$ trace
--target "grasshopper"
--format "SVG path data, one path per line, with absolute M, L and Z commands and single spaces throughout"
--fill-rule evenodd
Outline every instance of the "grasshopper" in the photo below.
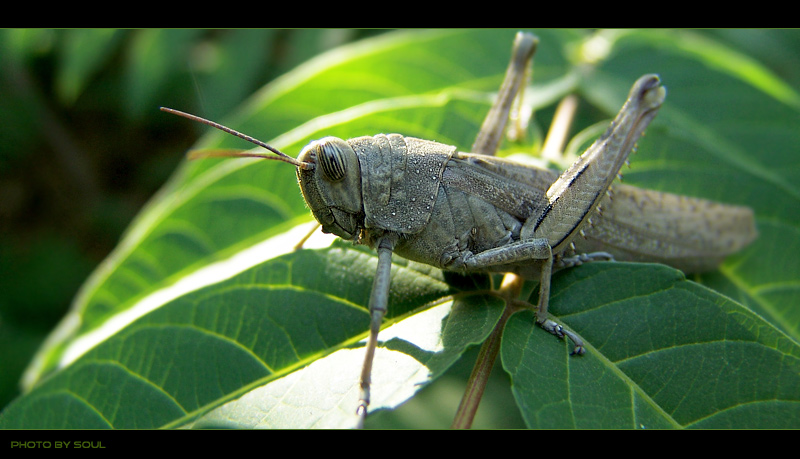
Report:
M 192 157 L 222 156 L 253 157 L 283 161 L 294 165 L 303 197 L 324 232 L 376 249 L 379 258 L 369 304 L 370 328 L 360 380 L 360 398 L 356 413 L 362 427 L 369 406 L 372 363 L 382 322 L 388 306 L 392 254 L 444 269 L 466 273 L 509 273 L 539 282 L 539 298 L 535 309 L 536 323 L 549 332 L 574 343 L 573 354 L 584 354 L 585 345 L 581 338 L 547 316 L 550 284 L 553 271 L 595 260 L 645 261 L 665 263 L 689 273 L 714 269 L 724 258 L 749 244 L 756 236 L 752 209 L 617 184 L 610 188 L 634 146 L 665 100 L 666 91 L 655 74 L 644 75 L 633 84 L 627 100 L 607 130 L 562 174 L 556 172 L 495 157 L 515 98 L 519 95 L 539 39 L 529 33 L 518 33 L 513 44 L 511 61 L 497 97 L 478 134 L 471 153 L 458 152 L 457 147 L 390 133 L 344 140 L 330 136 L 310 143 L 295 159 L 261 141 L 211 121 L 168 108 L 162 110 L 204 123 L 266 148 L 270 153 L 228 151 L 194 152 Z

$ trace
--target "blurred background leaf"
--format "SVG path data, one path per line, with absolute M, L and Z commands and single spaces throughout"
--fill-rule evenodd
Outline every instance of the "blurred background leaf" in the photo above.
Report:
M 0 29 L 0 169 L 0 347 L 0 407 L 17 395 L 20 376 L 39 344 L 65 313 L 87 275 L 111 252 L 130 221 L 175 169 L 201 130 L 158 111 L 160 105 L 173 105 L 214 118 L 227 113 L 258 88 L 312 56 L 346 42 L 385 32 L 380 30 L 201 30 Z

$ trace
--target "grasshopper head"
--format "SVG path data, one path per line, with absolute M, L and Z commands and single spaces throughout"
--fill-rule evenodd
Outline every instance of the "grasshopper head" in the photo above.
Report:
M 361 187 L 361 173 L 358 159 L 352 147 L 344 140 L 334 137 L 327 137 L 313 142 L 304 148 L 298 157 L 299 162 L 316 166 L 308 169 L 297 168 L 298 180 L 304 197 L 314 216 L 321 225 L 324 232 L 334 234 L 344 239 L 351 240 L 358 236 L 360 228 L 363 228 L 364 216 Z
M 254 157 L 285 162 L 296 166 L 298 179 L 304 198 L 325 233 L 332 233 L 344 239 L 351 240 L 359 236 L 360 229 L 364 227 L 364 213 L 362 201 L 360 167 L 356 154 L 346 141 L 333 137 L 328 137 L 313 142 L 304 148 L 297 159 L 291 157 L 264 142 L 215 122 L 193 115 L 162 106 L 161 110 L 211 126 L 267 149 L 271 153 L 256 153 L 224 150 L 202 151 L 190 153 L 189 157 L 193 159 L 216 156 L 233 157 Z

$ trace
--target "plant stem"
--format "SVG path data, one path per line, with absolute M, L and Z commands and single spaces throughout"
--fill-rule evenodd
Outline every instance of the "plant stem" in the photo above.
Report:
M 513 300 L 517 298 L 521 290 L 523 280 L 517 276 L 510 274 L 505 276 L 498 293 L 506 299 L 506 305 L 503 314 L 492 332 L 482 345 L 471 374 L 467 383 L 466 389 L 458 408 L 451 429 L 470 429 L 500 348 L 504 328 L 507 321 L 519 308 Z

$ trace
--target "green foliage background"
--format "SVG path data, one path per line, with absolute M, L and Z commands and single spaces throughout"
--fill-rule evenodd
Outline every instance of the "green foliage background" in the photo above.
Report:
M 0 126 L 3 141 L 0 145 L 0 337 L 0 406 L 17 396 L 19 377 L 38 346 L 64 315 L 82 283 L 118 242 L 122 233 L 142 207 L 168 179 L 202 129 L 157 111 L 160 105 L 178 106 L 218 120 L 260 87 L 321 51 L 383 31 L 333 30 L 230 30 L 4 29 L 0 31 Z
M 338 426 L 352 404 L 333 382 L 356 377 L 360 360 L 344 357 L 367 327 L 363 310 L 374 264 L 372 254 L 341 243 L 325 250 L 270 256 L 217 285 L 193 275 L 311 219 L 284 164 L 268 162 L 227 161 L 179 162 L 200 127 L 156 111 L 163 104 L 216 119 L 295 154 L 310 138 L 394 132 L 442 141 L 467 150 L 506 66 L 514 30 L 394 32 L 327 53 L 300 66 L 263 89 L 257 88 L 334 43 L 363 37 L 364 31 L 2 30 L 2 93 L 1 97 L 3 225 L 0 334 L 4 403 L 10 401 L 24 366 L 33 390 L 3 410 L 0 427 L 19 427 Z M 761 235 L 757 242 L 713 273 L 686 280 L 676 271 L 656 266 L 597 263 L 561 273 L 553 284 L 553 312 L 588 340 L 591 358 L 568 359 L 564 344 L 532 326 L 530 315 L 516 314 L 509 324 L 500 358 L 509 377 L 497 369 L 476 425 L 480 427 L 800 427 L 798 248 L 800 162 L 797 153 L 800 68 L 797 31 L 541 31 L 534 72 L 536 122 L 544 130 L 559 96 L 574 88 L 582 97 L 576 132 L 608 119 L 619 107 L 631 83 L 643 73 L 659 72 L 669 92 L 665 105 L 625 175 L 627 183 L 752 206 Z M 412 336 L 387 343 L 397 359 L 412 356 L 409 374 L 383 384 L 416 387 L 419 363 L 440 379 L 399 410 L 369 419 L 372 426 L 447 427 L 477 343 L 490 331 L 502 307 L 481 293 L 487 280 L 455 278 L 398 259 L 389 324 L 414 323 Z M 320 398 L 295 402 L 296 393 L 279 385 L 295 376 Z M 198 145 L 242 148 L 241 141 L 213 133 Z M 443 325 L 434 335 L 444 350 L 430 351 L 422 331 L 430 322 Z M 74 297 L 72 309 L 31 363 L 32 354 Z M 194 284 L 170 299 L 152 299 L 183 281 Z M 128 231 L 105 262 L 95 268 L 126 226 Z M 420 308 L 433 300 L 432 319 L 418 317 Z M 129 219 L 156 189 L 160 189 L 129 227 Z M 316 410 L 310 418 L 291 410 L 298 404 Z M 318 374 L 297 370 L 316 362 L 325 368 Z M 408 396 L 385 402 L 391 408 Z

